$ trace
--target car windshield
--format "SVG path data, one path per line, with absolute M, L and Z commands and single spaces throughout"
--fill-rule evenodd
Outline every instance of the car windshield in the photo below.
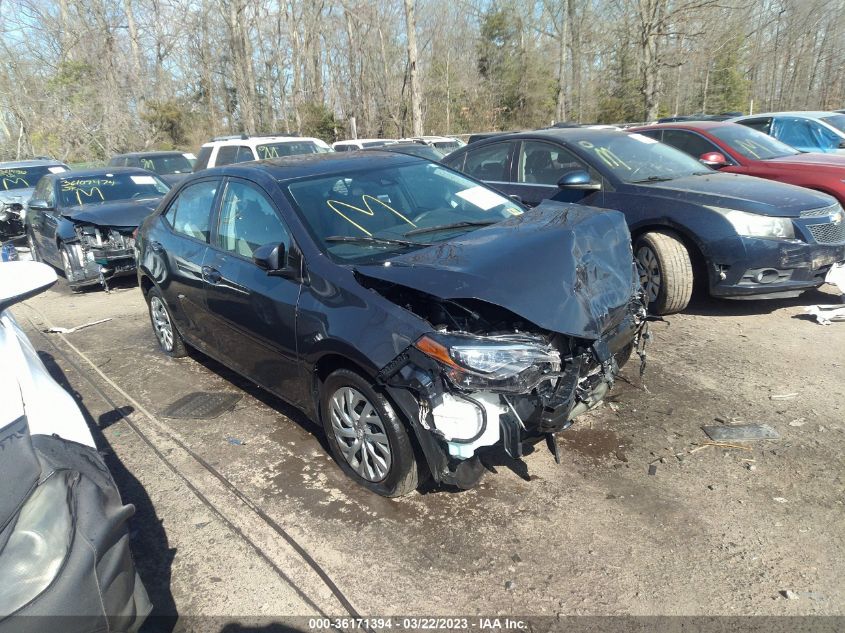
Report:
M 523 208 L 511 199 L 437 164 L 426 162 L 415 162 L 394 167 L 361 170 L 297 181 L 287 186 L 289 194 L 305 224 L 324 252 L 337 261 L 359 263 L 384 259 L 397 251 L 419 248 L 523 213 Z
M 580 140 L 576 143 L 582 154 L 586 155 L 595 166 L 608 168 L 618 179 L 628 183 L 642 183 L 662 181 L 699 174 L 710 173 L 709 169 L 687 154 L 644 135 L 623 133 L 619 132 Z
M 269 143 L 255 146 L 259 159 L 269 159 L 295 155 L 319 153 L 323 153 L 332 151 L 330 148 L 321 146 L 312 141 L 306 141 L 292 141 Z
M 150 156 L 140 158 L 140 166 L 143 168 L 158 174 L 186 174 L 192 172 L 192 165 L 188 158 L 182 154 L 172 155 Z
M 87 204 L 135 199 L 149 199 L 163 196 L 170 189 L 165 183 L 153 175 L 141 173 L 108 173 L 100 175 L 64 178 L 59 181 L 59 198 L 61 206 L 67 207 Z
M 37 166 L 0 168 L 0 191 L 31 188 L 35 186 L 38 180 L 43 176 L 50 173 L 59 173 L 69 170 L 64 165 L 41 165 Z
M 821 120 L 831 126 L 835 128 L 841 132 L 845 132 L 845 114 L 839 114 L 835 115 L 823 117 L 822 116 Z
M 766 134 L 742 125 L 726 125 L 710 129 L 709 132 L 729 146 L 733 150 L 746 158 L 754 160 L 767 160 L 801 153 L 792 147 Z

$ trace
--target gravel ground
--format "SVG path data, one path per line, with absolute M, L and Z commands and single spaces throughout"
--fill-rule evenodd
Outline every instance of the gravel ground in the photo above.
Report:
M 845 323 L 821 326 L 802 316 L 804 305 L 840 302 L 831 285 L 785 302 L 725 302 L 697 299 L 685 313 L 654 323 L 644 383 L 632 361 L 606 403 L 559 436 L 562 463 L 558 466 L 542 444 L 521 463 L 494 457 L 483 483 L 472 491 L 426 490 L 395 501 L 373 496 L 344 477 L 327 454 L 319 429 L 298 412 L 198 353 L 177 361 L 158 353 L 140 290 L 128 279 L 108 294 L 96 289 L 73 295 L 61 279 L 53 289 L 13 309 L 48 364 L 74 389 L 109 457 L 125 499 L 139 507 L 131 535 L 136 560 L 160 616 L 220 615 L 211 629 L 228 631 L 225 620 L 250 615 L 284 616 L 313 614 L 522 615 L 845 615 L 845 520 L 843 488 L 843 399 Z M 209 421 L 167 418 L 162 414 L 171 403 L 192 392 L 230 393 L 241 398 L 233 410 Z M 781 438 L 740 443 L 741 448 L 708 446 L 701 425 L 768 423 Z M 73 326 L 104 318 L 112 320 L 64 336 L 42 333 L 48 325 Z

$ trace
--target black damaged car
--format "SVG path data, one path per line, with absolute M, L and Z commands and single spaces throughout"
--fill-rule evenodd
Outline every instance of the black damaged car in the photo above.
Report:
M 53 265 L 63 270 L 69 286 L 75 290 L 85 286 L 100 284 L 107 289 L 107 282 L 111 277 L 135 273 L 134 234 L 140 224 L 157 206 L 169 187 L 157 176 L 143 169 L 127 168 L 103 168 L 91 170 L 77 170 L 45 175 L 39 181 L 27 206 L 25 229 L 33 260 Z
M 365 152 L 291 157 L 201 171 L 177 186 L 140 228 L 137 242 L 139 279 L 161 349 L 170 356 L 182 356 L 188 343 L 321 421 L 336 461 L 351 478 L 383 496 L 407 495 L 429 474 L 437 481 L 471 488 L 485 472 L 478 456 L 496 446 L 517 459 L 528 446 L 545 439 L 556 453 L 554 434 L 569 427 L 576 416 L 600 403 L 641 336 L 645 313 L 624 217 L 620 213 L 549 201 L 530 211 L 478 182 L 431 161 L 393 153 Z

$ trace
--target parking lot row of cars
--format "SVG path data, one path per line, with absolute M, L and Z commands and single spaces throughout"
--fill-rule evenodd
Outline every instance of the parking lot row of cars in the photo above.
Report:
M 405 142 L 338 152 L 317 138 L 241 136 L 214 139 L 197 156 L 175 152 L 119 155 L 105 168 L 74 170 L 55 160 L 36 160 L 0 165 L 5 238 L 25 237 L 36 263 L 0 264 L 0 346 L 18 360 L 11 408 L 4 408 L 1 440 L 21 451 L 3 479 L 20 483 L 0 504 L 2 556 L 15 556 L 19 527 L 41 539 L 45 556 L 28 582 L 0 589 L 0 615 L 53 608 L 47 598 L 66 599 L 55 579 L 71 583 L 76 572 L 96 595 L 111 596 L 112 604 L 89 607 L 103 618 L 121 614 L 120 627 L 134 630 L 151 607 L 128 559 L 125 522 L 129 515 L 79 422 L 75 403 L 57 397 L 34 406 L 37 383 L 49 380 L 43 366 L 6 308 L 50 285 L 56 276 L 39 260 L 63 271 L 70 288 L 104 285 L 115 275 L 136 274 L 161 352 L 178 358 L 194 347 L 293 405 L 322 425 L 333 457 L 348 477 L 377 494 L 394 498 L 410 493 L 426 480 L 469 489 L 483 476 L 482 454 L 494 448 L 517 460 L 542 441 L 557 455 L 555 436 L 603 400 L 631 356 L 644 360 L 648 314 L 684 310 L 696 281 L 715 297 L 744 298 L 788 297 L 822 284 L 832 267 L 845 261 L 845 158 L 800 152 L 761 132 L 735 123 L 686 121 L 626 130 L 576 127 L 487 136 L 442 156 L 427 154 L 437 143 Z M 74 533 L 112 544 L 97 561 L 75 561 Z M 73 523 L 75 507 L 96 502 L 87 512 L 117 517 L 111 525 Z M 70 522 L 47 526 L 37 523 L 47 505 Z M 105 568 L 120 570 L 122 581 L 109 587 Z

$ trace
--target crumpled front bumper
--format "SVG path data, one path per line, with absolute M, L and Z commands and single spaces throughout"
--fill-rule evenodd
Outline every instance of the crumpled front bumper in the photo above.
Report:
M 67 244 L 73 257 L 73 273 L 68 281 L 78 286 L 97 284 L 116 276 L 130 275 L 137 271 L 133 238 L 110 228 L 90 227 L 77 227 L 78 241 Z
M 482 467 L 478 453 L 498 447 L 513 458 L 521 458 L 528 447 L 549 436 L 568 428 L 576 417 L 598 405 L 613 385 L 615 378 L 633 350 L 640 351 L 645 339 L 645 311 L 635 298 L 612 322 L 601 338 L 595 341 L 568 339 L 569 353 L 561 355 L 563 363 L 560 371 L 529 393 L 495 393 L 491 391 L 470 392 L 457 389 L 445 377 L 439 364 L 411 345 L 384 368 L 377 380 L 412 424 L 421 450 L 436 481 L 469 488 L 476 480 Z M 476 416 L 481 418 L 481 430 L 468 437 L 450 437 L 441 429 L 453 426 L 462 415 L 475 424 Z

